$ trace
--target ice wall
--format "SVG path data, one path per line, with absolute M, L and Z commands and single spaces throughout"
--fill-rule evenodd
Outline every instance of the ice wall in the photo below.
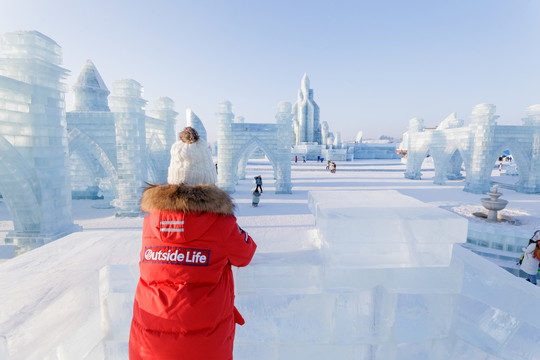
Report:
M 65 85 L 63 81 L 68 72 L 60 66 L 62 62 L 62 54 L 60 46 L 44 35 L 36 31 L 19 31 L 3 34 L 1 39 L 4 58 L 0 59 L 0 120 L 3 124 L 0 128 L 3 170 L 0 182 L 0 189 L 13 218 L 14 230 L 7 235 L 6 242 L 32 247 L 81 229 L 72 222 L 70 184 L 68 168 L 65 108 Z
M 146 101 L 141 98 L 142 85 L 131 79 L 126 79 L 113 82 L 113 95 L 109 97 L 110 105 L 115 117 L 118 173 L 117 198 L 112 202 L 116 209 L 116 216 L 140 216 L 139 202 L 147 172 L 146 163 L 146 136 L 139 136 L 146 133 L 145 124 L 145 112 L 144 108 Z

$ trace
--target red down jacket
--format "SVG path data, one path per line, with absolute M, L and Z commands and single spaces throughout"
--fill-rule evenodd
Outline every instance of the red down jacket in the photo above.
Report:
M 129 343 L 129 356 L 131 360 L 142 359 L 232 359 L 235 323 L 243 324 L 243 319 L 234 306 L 234 285 L 231 265 L 242 267 L 249 264 L 257 246 L 249 235 L 239 227 L 233 214 L 234 206 L 228 194 L 213 185 L 181 185 L 153 185 L 144 191 L 141 201 L 141 210 L 151 213 L 144 218 L 142 246 L 140 261 L 140 278 L 136 291 Z

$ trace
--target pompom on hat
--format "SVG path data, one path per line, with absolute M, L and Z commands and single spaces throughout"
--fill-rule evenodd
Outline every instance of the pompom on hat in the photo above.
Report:
M 171 148 L 171 160 L 169 165 L 167 182 L 170 184 L 188 184 L 192 185 L 205 184 L 215 184 L 217 181 L 217 174 L 216 169 L 206 142 L 200 137 L 195 129 L 191 127 L 186 127 L 180 134 L 180 141 L 177 141 Z

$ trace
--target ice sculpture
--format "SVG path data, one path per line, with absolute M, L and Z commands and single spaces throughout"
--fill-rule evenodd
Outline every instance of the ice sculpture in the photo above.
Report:
M 69 134 L 69 143 L 73 198 L 85 198 L 96 199 L 105 190 L 100 185 L 99 180 L 105 178 L 110 179 L 113 188 L 112 193 L 117 194 L 116 188 L 118 184 L 117 163 L 117 124 L 123 123 L 115 121 L 115 114 L 110 111 L 107 95 L 110 93 L 94 64 L 88 59 L 72 89 L 74 97 L 74 110 L 67 113 L 67 123 Z M 175 125 L 177 113 L 174 109 L 174 103 L 169 97 L 161 97 L 154 100 L 152 109 L 143 112 L 145 132 L 137 132 L 137 136 L 141 142 L 146 142 L 143 162 L 147 170 L 143 178 L 152 183 L 165 183 L 170 156 L 169 150 L 175 140 Z M 127 148 L 137 152 L 135 148 Z
M 306 73 L 304 74 L 301 83 L 301 87 L 298 92 L 298 98 L 292 108 L 294 132 L 295 132 L 296 140 L 295 145 L 305 142 L 321 144 L 321 126 L 319 116 L 319 108 L 313 98 L 313 91 L 310 87 L 310 83 Z
M 97 69 L 91 60 L 87 60 L 75 83 L 72 88 L 73 94 L 73 111 L 110 111 L 107 98 L 110 93 Z
M 421 175 L 420 169 L 423 161 L 428 154 L 433 158 L 435 171 L 434 184 L 445 184 L 446 179 L 461 179 L 461 167 L 464 163 L 466 174 L 466 182 L 464 190 L 475 193 L 484 193 L 489 191 L 492 167 L 504 150 L 510 151 L 520 171 L 520 178 L 517 184 L 517 191 L 527 193 L 540 193 L 540 105 L 534 105 L 528 108 L 522 126 L 498 125 L 496 121 L 498 117 L 495 113 L 495 106 L 490 104 L 480 104 L 473 107 L 470 126 L 463 126 L 463 121 L 458 119 L 452 114 L 442 122 L 436 130 L 425 130 L 421 119 L 412 119 L 409 124 L 408 139 L 407 169 L 404 177 L 411 179 L 420 179 Z
M 145 123 L 145 113 L 144 108 L 146 101 L 141 98 L 142 85 L 131 79 L 126 79 L 113 82 L 113 95 L 109 97 L 111 109 L 114 114 L 116 130 L 118 187 L 117 191 L 118 197 L 112 202 L 116 209 L 116 216 L 140 216 L 139 202 L 147 172 L 146 165 L 146 137 L 138 134 L 146 134 Z
M 247 159 L 257 148 L 261 149 L 267 156 L 273 167 L 275 180 L 275 193 L 291 193 L 292 188 L 291 177 L 291 146 L 290 142 L 291 136 L 291 105 L 287 102 L 279 102 L 276 116 L 277 124 L 238 123 L 233 121 L 232 104 L 227 101 L 219 103 L 216 114 L 218 121 L 218 186 L 228 192 L 233 193 L 240 173 L 244 172 Z
M 7 234 L 6 242 L 23 247 L 34 247 L 81 229 L 72 222 L 70 187 L 68 169 L 65 110 L 65 85 L 62 81 L 69 72 L 60 66 L 62 62 L 62 54 L 60 46 L 50 38 L 36 31 L 20 31 L 7 33 L 1 36 L 2 47 L 5 58 L 0 59 L 0 121 L 4 124 L 0 129 L 0 158 L 3 164 L 0 174 L 0 189 L 13 220 L 14 230 Z
M 72 195 L 73 199 L 96 199 L 100 189 L 98 179 L 105 178 L 114 178 L 113 184 L 116 191 L 116 145 L 115 122 L 114 117 L 110 110 L 107 97 L 110 93 L 97 69 L 91 60 L 87 60 L 76 81 L 72 88 L 74 106 L 73 110 L 66 113 L 70 156 L 70 164 Z
M 186 109 L 186 126 L 189 126 L 195 129 L 201 138 L 206 142 L 207 142 L 207 133 L 205 128 L 202 122 L 198 116 L 190 109 Z
M 153 103 L 153 109 L 148 110 L 145 123 L 146 135 L 147 165 L 148 169 L 148 173 L 147 177 L 150 182 L 162 184 L 166 183 L 167 177 L 167 172 L 170 161 L 170 149 L 176 140 L 175 129 L 176 118 L 178 114 L 174 109 L 174 104 L 173 100 L 167 97 L 159 97 Z

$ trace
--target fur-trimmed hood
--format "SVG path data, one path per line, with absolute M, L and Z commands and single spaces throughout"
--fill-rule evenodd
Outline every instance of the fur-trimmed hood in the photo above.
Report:
M 144 191 L 141 200 L 141 210 L 145 212 L 151 212 L 156 210 L 169 211 L 194 212 L 200 211 L 220 214 L 225 215 L 234 215 L 235 206 L 231 198 L 226 192 L 211 184 L 190 185 L 186 184 L 179 184 L 177 185 L 169 184 L 163 185 L 149 185 Z

